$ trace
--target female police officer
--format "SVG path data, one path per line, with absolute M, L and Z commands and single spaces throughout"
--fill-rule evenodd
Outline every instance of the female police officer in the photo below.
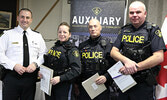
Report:
M 79 75 L 81 70 L 80 71 L 81 66 L 80 61 L 80 57 L 79 52 L 75 46 L 72 46 L 71 42 L 69 42 L 69 38 L 71 37 L 70 28 L 70 27 L 66 22 L 62 22 L 58 27 L 58 40 L 53 47 L 49 50 L 47 55 L 44 56 L 44 61 L 45 59 L 44 65 L 54 70 L 54 76 L 51 80 L 51 84 L 53 85 L 52 89 L 51 96 L 45 95 L 46 100 L 72 100 L 74 99 L 72 95 L 72 80 Z

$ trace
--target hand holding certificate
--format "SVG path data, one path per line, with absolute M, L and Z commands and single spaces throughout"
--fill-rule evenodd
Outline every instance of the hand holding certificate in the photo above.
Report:
M 107 70 L 108 72 L 111 76 L 115 82 L 122 92 L 124 92 L 131 88 L 132 87 L 137 84 L 135 80 L 133 79 L 131 75 L 123 75 L 123 74 L 119 72 L 120 68 L 124 65 L 119 61 L 109 69 Z
M 53 70 L 43 65 L 41 65 L 40 68 L 40 73 L 42 74 L 42 78 L 40 83 L 41 83 L 40 89 L 46 93 L 46 94 L 51 95 L 51 91 L 52 83 L 51 85 L 50 81 L 53 76 Z
M 96 74 L 89 78 L 83 82 L 82 83 L 83 86 L 86 91 L 90 97 L 92 99 L 93 99 L 107 89 L 104 84 L 98 85 L 95 83 L 95 81 L 99 76 L 99 75 L 97 72 Z

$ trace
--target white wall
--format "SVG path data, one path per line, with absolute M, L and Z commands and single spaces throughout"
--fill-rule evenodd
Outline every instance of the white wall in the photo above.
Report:
M 57 37 L 57 28 L 60 23 L 64 21 L 68 22 L 70 25 L 70 4 L 67 4 L 67 0 L 59 0 L 59 2 L 57 4 L 46 18 L 36 30 L 40 32 L 44 38 L 45 39 L 56 39 Z M 51 8 L 57 0 L 20 0 L 20 8 L 25 7 L 26 7 L 32 10 L 33 14 L 33 22 L 31 26 L 32 29 L 36 29 L 35 28 L 46 14 Z M 53 45 L 55 41 L 47 42 L 46 40 L 46 44 L 48 48 L 48 49 Z
M 60 23 L 64 21 L 70 23 L 70 4 L 67 4 L 67 0 L 59 0 L 58 4 L 55 7 L 48 16 L 37 29 L 37 31 L 38 31 L 43 35 L 44 39 L 56 39 L 57 37 L 57 28 Z M 32 10 L 33 14 L 33 18 L 32 29 L 34 29 L 45 15 L 49 10 L 52 6 L 57 0 L 20 0 L 19 4 L 19 8 L 26 7 L 30 8 Z M 147 15 L 147 20 L 151 22 L 155 23 L 161 27 L 162 24 L 166 15 L 167 15 L 167 0 L 139 0 L 145 3 L 147 10 L 148 14 Z M 50 42 L 46 42 L 48 48 L 50 48 L 54 43 L 54 41 Z M 128 4 L 136 0 L 128 0 L 129 2 Z M 128 18 L 127 21 L 128 22 L 129 22 Z
M 147 21 L 153 22 L 154 23 L 160 26 L 161 27 L 166 15 L 167 15 L 167 8 L 166 10 L 167 6 L 167 0 L 138 0 L 144 2 L 146 6 L 147 12 Z M 129 4 L 134 1 L 137 1 L 135 0 L 127 0 L 129 1 L 128 5 Z

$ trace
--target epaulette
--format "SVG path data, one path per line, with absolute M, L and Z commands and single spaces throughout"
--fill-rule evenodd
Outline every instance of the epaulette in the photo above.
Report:
M 157 24 L 148 22 L 147 25 L 147 29 L 154 27 L 158 27 L 158 25 Z
M 152 24 L 153 27 L 157 27 L 157 25 L 153 23 Z
M 41 33 L 40 32 L 33 30 L 31 30 L 37 33 Z

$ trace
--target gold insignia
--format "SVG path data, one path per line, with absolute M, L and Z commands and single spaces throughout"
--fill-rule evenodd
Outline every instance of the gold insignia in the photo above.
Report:
M 157 36 L 162 37 L 162 34 L 160 30 L 156 30 L 155 33 Z
M 12 42 L 12 44 L 20 44 L 17 42 Z
M 124 32 L 128 33 L 132 31 L 129 30 L 124 30 Z
M 156 25 L 157 24 L 153 24 L 151 25 L 155 27 Z
M 93 11 L 95 15 L 97 15 L 101 13 L 102 9 L 98 7 L 95 7 L 91 10 Z
M 79 57 L 79 52 L 76 50 L 71 53 L 76 57 Z

